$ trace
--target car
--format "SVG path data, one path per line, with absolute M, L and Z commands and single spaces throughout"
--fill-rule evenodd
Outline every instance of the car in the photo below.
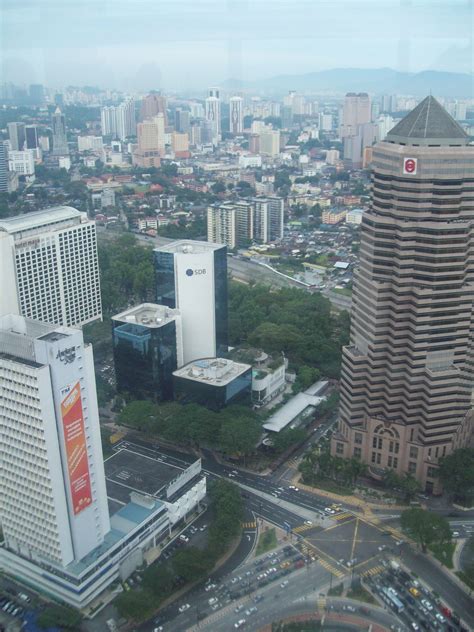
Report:
M 329 515 L 331 515 L 335 514 L 335 511 L 331 508 L 330 507 L 326 507 L 325 509 L 324 507 L 324 511 Z
M 202 525 L 199 529 L 199 531 L 203 532 L 207 527 L 207 525 L 206 524 Z
M 153 632 L 163 632 L 163 626 L 158 626 L 153 629 Z
M 314 523 L 310 520 L 305 520 L 304 524 L 308 526 L 312 526 L 313 524 Z
M 208 592 L 213 589 L 216 588 L 216 584 L 212 583 L 210 583 L 205 586 L 205 591 Z
M 212 605 L 211 608 L 214 612 L 215 611 L 219 608 L 219 603 L 216 603 Z
M 186 611 L 190 608 L 190 604 L 186 603 L 186 604 L 181 605 L 178 610 L 179 610 L 179 613 L 182 613 Z
M 420 629 L 418 624 L 417 623 L 413 621 L 412 623 L 411 621 L 411 626 L 413 630 L 418 631 Z
M 179 536 L 179 540 L 186 543 L 189 542 L 189 537 L 185 536 L 187 535 L 182 534 Z
M 433 610 L 433 605 L 426 599 L 422 599 L 421 602 L 424 607 L 430 612 Z
M 289 583 L 289 580 L 284 580 L 280 585 L 281 589 L 282 588 L 286 587 Z
M 260 594 L 257 594 L 254 599 L 254 602 L 257 603 L 262 602 L 260 601 L 264 600 L 264 595 Z
M 239 604 L 234 610 L 235 613 L 238 613 L 242 611 L 244 607 L 243 604 Z
M 238 629 L 245 625 L 246 621 L 245 619 L 241 619 L 234 624 L 234 628 Z
M 212 597 L 208 600 L 208 604 L 211 606 L 219 601 L 218 600 L 216 597 Z
M 440 623 L 445 623 L 446 621 L 445 617 L 439 613 L 437 613 L 436 612 L 435 617 Z
M 412 586 L 409 589 L 410 594 L 414 597 L 416 597 L 416 598 L 420 596 L 420 592 L 416 587 Z
M 458 538 L 460 537 L 460 533 L 457 531 L 452 531 L 452 537 L 454 538 Z

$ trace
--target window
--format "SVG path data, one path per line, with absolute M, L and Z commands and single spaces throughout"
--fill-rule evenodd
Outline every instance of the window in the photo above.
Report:
M 337 442 L 336 445 L 336 453 L 339 454 L 343 454 L 343 444 L 339 442 Z
M 354 440 L 355 444 L 360 445 L 362 444 L 362 434 L 358 432 L 356 432 L 354 436 Z
M 393 467 L 395 470 L 398 466 L 398 458 L 394 457 L 393 462 Z
M 389 456 L 388 459 L 387 463 L 388 467 L 390 467 L 391 469 L 392 465 L 392 456 Z
M 374 452 L 372 452 L 371 457 L 371 462 L 374 463 L 376 462 L 376 453 Z
M 379 464 L 381 463 L 381 454 L 379 453 L 377 453 L 376 463 Z
M 409 455 L 410 458 L 413 459 L 417 459 L 418 457 L 418 448 L 414 447 L 415 446 L 410 446 Z
M 373 441 L 372 444 L 373 448 L 377 448 L 377 437 L 373 437 Z
M 410 461 L 408 465 L 408 472 L 411 474 L 415 474 L 416 472 L 417 466 L 416 462 Z
M 430 478 L 435 478 L 437 475 L 437 468 L 431 466 L 427 468 L 427 476 Z
M 414 429 L 411 429 L 410 432 L 410 441 L 413 441 L 414 439 Z
M 399 452 L 399 445 L 401 445 L 397 442 L 395 442 L 395 454 L 398 454 Z
M 354 446 L 353 455 L 356 458 L 361 458 L 361 448 L 355 447 Z
M 393 452 L 394 450 L 394 443 L 395 442 L 391 441 L 389 443 L 389 452 Z

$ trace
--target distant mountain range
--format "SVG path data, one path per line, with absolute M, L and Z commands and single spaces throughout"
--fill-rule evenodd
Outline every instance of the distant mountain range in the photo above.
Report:
M 431 93 L 435 96 L 474 98 L 474 75 L 430 70 L 417 73 L 400 72 L 389 68 L 371 69 L 340 68 L 298 75 L 282 75 L 257 81 L 243 82 L 231 79 L 223 83 L 222 87 L 228 90 L 251 89 L 257 92 L 273 94 L 280 94 L 290 90 L 295 90 L 299 92 L 331 92 L 344 93 L 349 91 L 374 93 L 405 94 L 424 96 Z

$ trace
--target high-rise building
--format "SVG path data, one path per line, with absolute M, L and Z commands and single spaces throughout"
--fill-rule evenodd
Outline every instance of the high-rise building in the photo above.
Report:
M 160 167 L 160 157 L 165 155 L 165 120 L 163 114 L 158 114 L 151 119 L 147 119 L 137 125 L 137 134 L 138 146 L 133 155 L 133 160 L 134 164 L 144 167 L 151 166 Z
M 267 197 L 258 197 L 251 200 L 254 207 L 254 238 L 264 243 L 281 240 L 283 238 L 284 222 L 284 199 L 274 196 Z
M 8 183 L 8 152 L 7 147 L 4 141 L 0 140 L 0 192 L 8 192 L 9 188 Z
M 38 136 L 37 125 L 28 125 L 25 127 L 25 131 L 26 149 L 38 149 L 39 145 Z
M 172 150 L 176 157 L 186 157 L 189 151 L 189 137 L 187 133 L 183 133 L 173 132 L 171 136 L 171 144 Z
M 154 260 L 157 294 L 157 303 L 178 310 L 181 316 L 183 347 L 183 360 L 185 364 L 200 358 L 216 357 L 227 351 L 228 342 L 227 287 L 227 247 L 206 242 L 182 240 L 154 249 Z
M 117 106 L 106 106 L 101 108 L 101 124 L 102 134 L 106 136 L 110 135 L 123 141 L 128 137 L 136 135 L 137 129 L 135 115 L 135 101 L 131 98 L 129 98 Z
M 165 127 L 167 124 L 167 97 L 161 95 L 160 93 L 152 92 L 143 98 L 140 113 L 140 120 L 143 121 L 146 119 L 154 117 L 159 114 L 163 115 Z
M 230 203 L 225 204 L 209 206 L 207 210 L 207 236 L 208 242 L 227 245 L 228 249 L 233 249 L 237 247 L 237 211 L 235 206 Z
M 264 155 L 272 157 L 278 156 L 280 152 L 280 129 L 273 129 L 265 127 L 260 134 L 259 152 Z
M 183 364 L 181 317 L 178 310 L 162 305 L 145 303 L 112 317 L 112 335 L 115 371 L 118 390 L 129 393 L 136 399 L 145 399 L 150 398 L 156 401 L 168 400 L 173 398 L 173 380 L 172 373 Z
M 357 134 L 358 126 L 371 122 L 371 110 L 370 99 L 367 93 L 347 93 L 344 100 L 342 116 L 342 123 L 340 129 L 341 138 L 352 136 Z
M 189 134 L 190 128 L 190 113 L 188 110 L 184 110 L 178 107 L 175 112 L 175 130 L 180 133 L 185 133 Z
M 221 109 L 220 92 L 219 88 L 209 88 L 209 95 L 205 101 L 205 118 L 210 122 L 212 129 L 212 140 L 213 144 L 217 144 L 221 138 Z
M 29 149 L 21 151 L 8 151 L 9 170 L 17 173 L 22 176 L 31 176 L 35 174 L 34 149 Z
M 60 156 L 69 155 L 69 150 L 67 140 L 65 117 L 58 106 L 52 116 L 52 127 L 53 155 Z
M 45 99 L 44 88 L 43 84 L 31 84 L 29 87 L 29 91 L 30 101 L 35 105 L 42 105 Z
M 0 517 L 6 550 L 16 556 L 35 564 L 50 563 L 64 567 L 83 558 L 102 543 L 110 528 L 95 383 L 92 347 L 83 343 L 82 331 L 59 326 L 54 326 L 11 314 L 0 317 L 0 408 L 1 416 L 0 450 L 2 466 L 0 470 Z
M 473 238 L 474 214 L 468 191 L 472 189 L 474 149 L 465 133 L 434 98 L 429 95 L 390 131 L 385 140 L 374 147 L 372 153 L 372 197 L 370 209 L 362 215 L 360 263 L 354 276 L 351 342 L 343 351 L 339 427 L 332 440 L 332 454 L 358 458 L 369 465 L 369 473 L 380 480 L 386 470 L 411 474 L 419 480 L 427 492 L 439 493 L 438 460 L 459 447 L 468 445 L 472 435 L 473 347 L 473 320 L 474 242 Z
M 2 263 L 0 270 L 0 315 L 14 313 L 43 322 L 73 326 L 79 326 L 97 319 L 101 318 L 101 301 L 95 225 L 86 215 L 71 207 L 60 206 L 0 220 L 0 259 Z
M 233 96 L 230 100 L 230 132 L 235 135 L 242 134 L 243 130 L 243 99 L 238 96 Z
M 11 122 L 7 124 L 8 133 L 10 144 L 10 149 L 14 151 L 22 151 L 24 147 L 25 139 L 25 124 L 18 122 Z

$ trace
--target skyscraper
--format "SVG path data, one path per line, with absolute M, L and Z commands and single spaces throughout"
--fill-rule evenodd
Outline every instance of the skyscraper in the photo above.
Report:
M 189 133 L 190 129 L 190 113 L 188 110 L 184 110 L 178 107 L 175 112 L 175 128 L 177 132 L 182 133 Z
M 24 146 L 25 140 L 25 124 L 18 122 L 11 122 L 7 124 L 7 127 L 11 150 L 16 151 L 22 151 Z
M 243 130 L 243 99 L 238 96 L 233 96 L 230 100 L 230 132 L 233 134 L 242 134 Z
M 77 326 L 101 318 L 101 301 L 95 223 L 87 219 L 86 215 L 71 207 L 60 206 L 0 220 L 0 259 L 2 263 L 0 270 L 0 315 L 14 313 L 47 323 Z
M 205 101 L 205 118 L 211 124 L 212 130 L 212 140 L 213 144 L 217 144 L 221 138 L 221 109 L 220 92 L 219 88 L 214 88 L 209 88 L 209 94 Z
M 228 339 L 227 290 L 227 250 L 225 246 L 196 241 L 182 240 L 154 249 L 154 260 L 157 295 L 156 303 L 178 310 L 181 316 L 183 344 L 183 360 L 185 364 L 200 358 L 216 357 L 227 351 Z
M 237 239 L 237 209 L 231 202 L 224 204 L 216 204 L 208 207 L 207 212 L 207 236 L 208 242 L 220 244 L 225 244 L 230 249 L 236 248 L 238 244 Z
M 4 141 L 0 140 L 0 192 L 8 192 L 8 151 Z
M 53 155 L 58 156 L 64 156 L 69 154 L 69 150 L 67 140 L 65 117 L 62 113 L 59 107 L 57 107 L 52 117 L 52 127 Z
M 340 132 L 341 138 L 343 138 L 357 134 L 358 126 L 371 122 L 371 110 L 370 99 L 367 93 L 347 93 L 344 102 L 342 116 L 342 123 L 340 127 Z
M 251 201 L 254 207 L 254 227 L 253 234 L 255 239 L 264 243 L 271 241 L 281 240 L 283 236 L 284 218 L 284 199 L 274 196 L 269 197 L 255 197 Z
M 129 98 L 117 106 L 106 106 L 101 109 L 101 127 L 103 135 L 110 135 L 123 141 L 128 137 L 136 135 L 136 131 L 135 104 L 133 99 Z
M 473 187 L 474 146 L 469 146 L 466 134 L 433 97 L 429 96 L 390 131 L 384 141 L 373 147 L 371 207 L 363 216 L 361 232 L 360 265 L 354 276 L 353 307 L 350 344 L 343 351 L 339 428 L 332 441 L 332 453 L 346 458 L 355 457 L 368 464 L 370 475 L 380 479 L 386 469 L 414 475 L 428 492 L 438 493 L 437 467 L 440 458 L 469 443 L 472 432 L 473 341 L 474 213 L 468 191 Z
M 6 550 L 34 563 L 53 563 L 64 567 L 76 560 L 80 560 L 102 543 L 110 528 L 93 365 L 92 346 L 83 344 L 82 331 L 36 322 L 17 315 L 7 315 L 0 318 L 0 416 L 2 420 L 0 438 L 1 467 L 0 472 L 0 515 Z
M 26 149 L 36 149 L 39 147 L 37 127 L 36 125 L 28 125 L 25 127 L 25 131 Z
M 133 155 L 133 164 L 144 167 L 149 166 L 160 167 L 160 157 L 165 155 L 165 120 L 163 114 L 158 114 L 151 119 L 147 119 L 137 125 L 137 134 L 138 146 Z
M 160 114 L 162 114 L 164 118 L 165 126 L 167 125 L 167 98 L 159 93 L 152 92 L 143 98 L 140 113 L 140 118 L 142 121 Z

